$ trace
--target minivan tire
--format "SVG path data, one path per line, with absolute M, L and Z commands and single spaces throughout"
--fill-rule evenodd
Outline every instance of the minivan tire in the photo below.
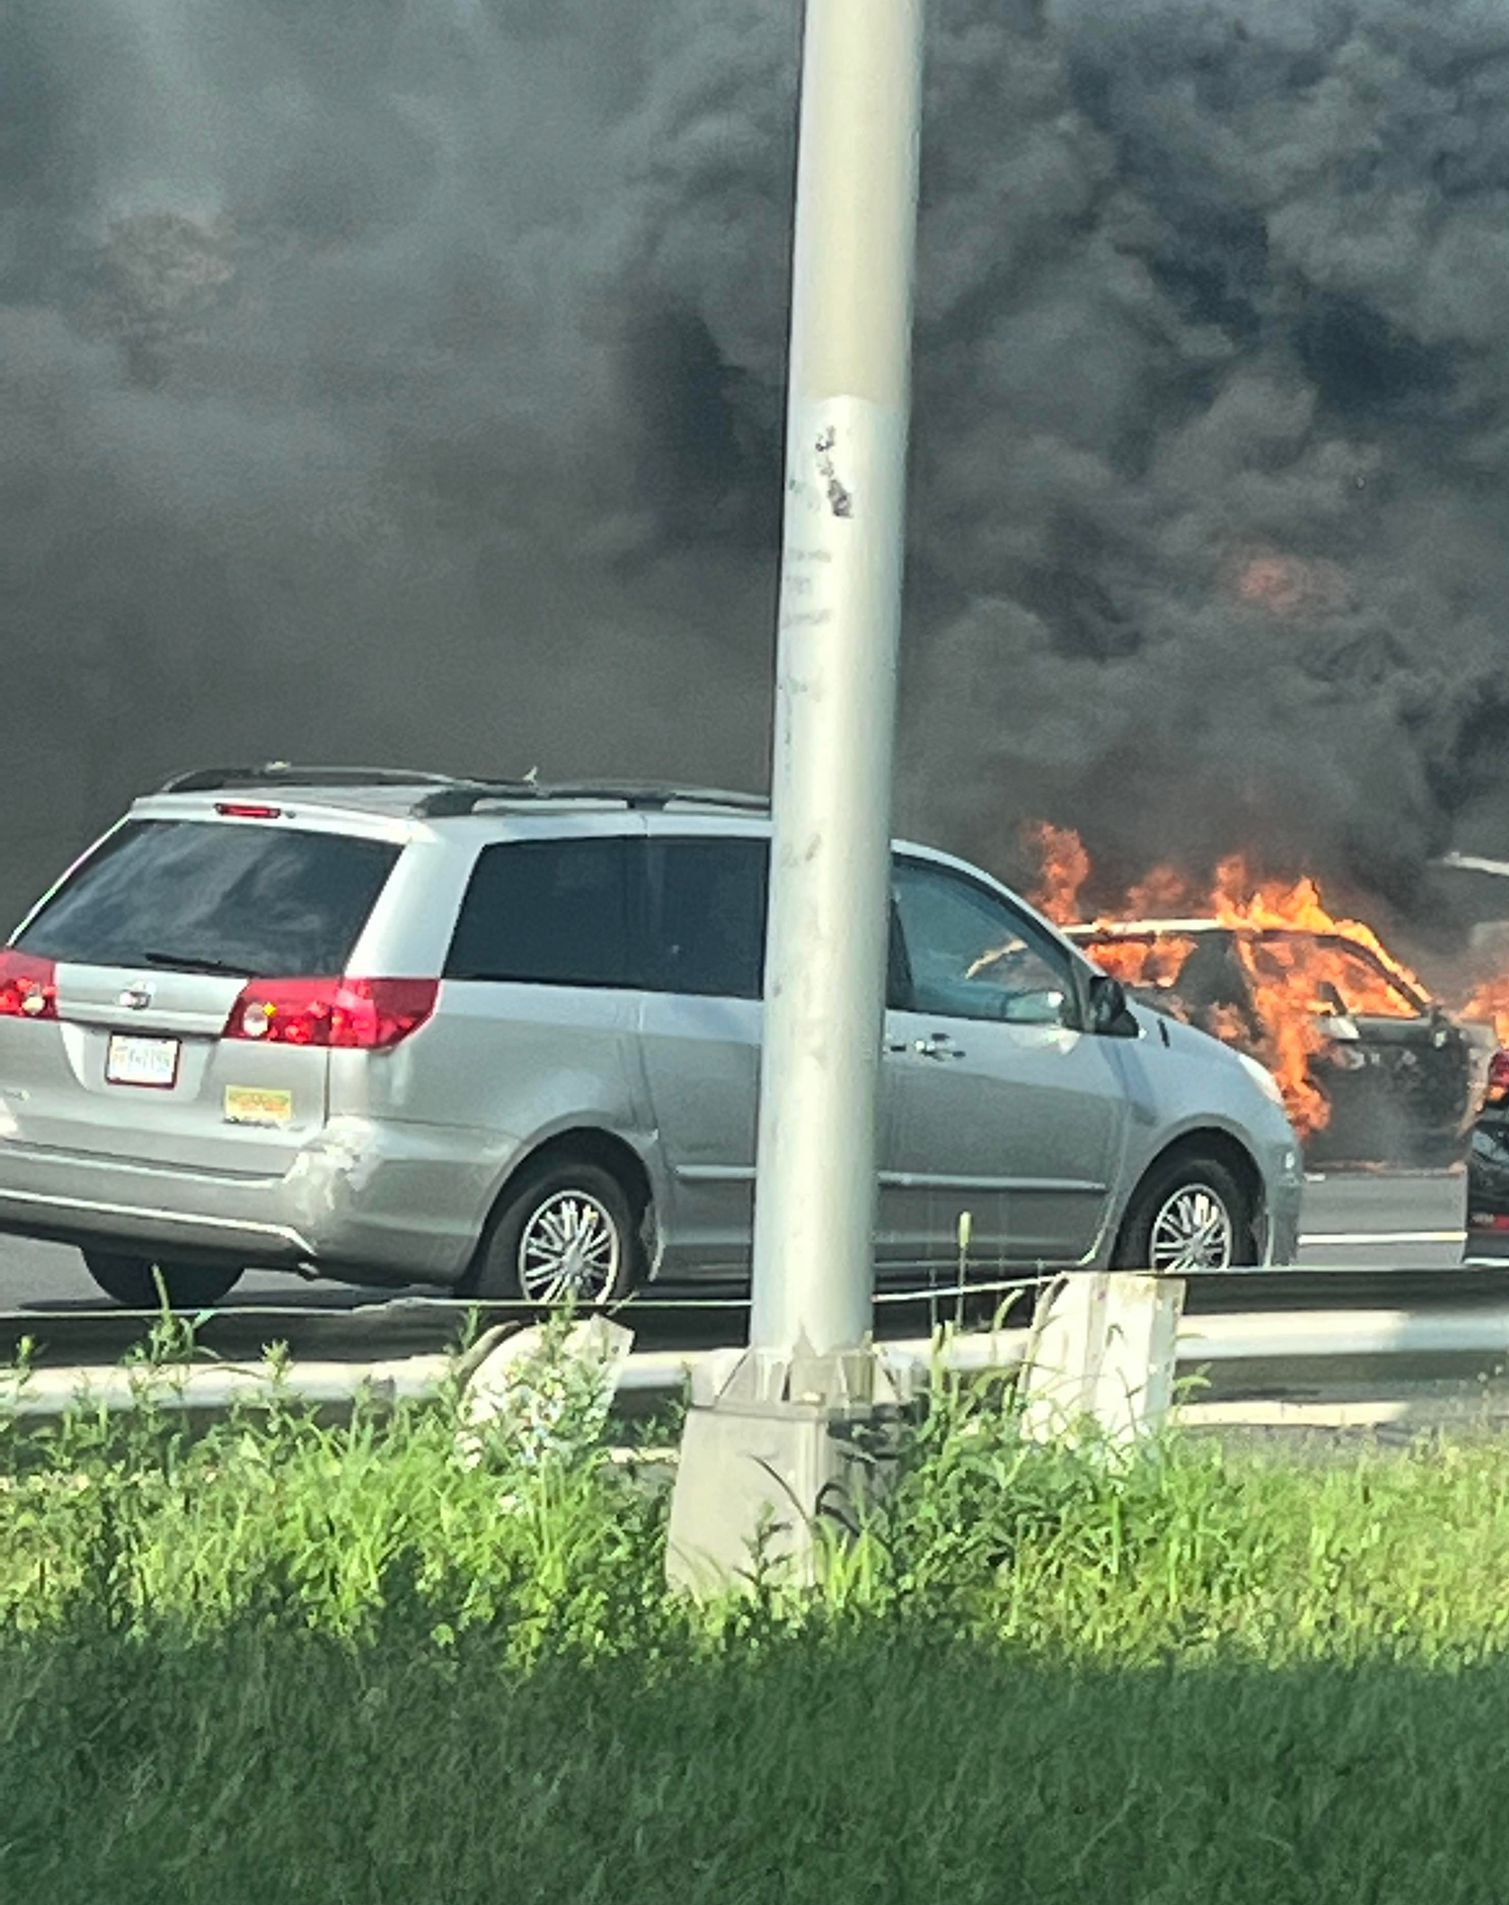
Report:
M 636 1281 L 640 1251 L 636 1210 L 621 1181 L 604 1166 L 563 1156 L 544 1160 L 524 1173 L 499 1207 L 464 1286 L 466 1293 L 488 1300 L 547 1304 L 573 1301 L 582 1308 L 602 1308 L 625 1297 Z M 548 1252 L 554 1239 L 562 1240 L 569 1255 L 572 1240 L 595 1273 L 575 1292 L 541 1286 L 548 1271 Z M 538 1276 L 526 1269 L 526 1248 L 535 1246 Z
M 116 1302 L 132 1310 L 161 1310 L 164 1291 L 169 1308 L 191 1310 L 215 1306 L 230 1292 L 243 1273 L 239 1268 L 163 1262 L 149 1258 L 89 1250 L 82 1252 L 87 1270 L 97 1285 Z M 157 1276 L 161 1276 L 162 1292 L 158 1289 Z
M 1134 1271 L 1164 1269 L 1170 1274 L 1182 1273 L 1174 1263 L 1155 1264 L 1155 1250 L 1165 1250 L 1186 1214 L 1194 1219 L 1202 1208 L 1201 1196 L 1218 1204 L 1231 1238 L 1227 1264 L 1186 1265 L 1186 1269 L 1235 1267 L 1254 1263 L 1256 1257 L 1253 1216 L 1249 1197 L 1229 1167 L 1220 1161 L 1191 1154 L 1172 1157 L 1154 1171 L 1136 1193 L 1116 1253 L 1116 1267 Z

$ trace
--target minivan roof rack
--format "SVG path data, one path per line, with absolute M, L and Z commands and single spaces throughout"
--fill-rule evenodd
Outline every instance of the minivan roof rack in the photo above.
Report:
M 434 818 L 469 814 L 494 802 L 570 801 L 575 800 L 621 803 L 634 810 L 659 810 L 673 804 L 683 803 L 762 813 L 770 808 L 767 796 L 731 790 L 612 780 L 585 782 L 542 782 L 532 781 L 454 782 L 421 795 L 412 808 L 415 814 Z
M 217 791 L 224 789 L 253 786 L 346 787 L 379 786 L 454 786 L 454 777 L 432 772 L 352 766 L 301 766 L 279 761 L 251 767 L 203 768 L 180 773 L 167 781 L 158 791 L 164 794 Z
M 278 761 L 257 766 L 195 769 L 171 777 L 158 791 L 163 794 L 203 793 L 254 787 L 346 788 L 379 787 L 422 789 L 409 810 L 417 816 L 432 818 L 466 815 L 494 802 L 524 803 L 575 800 L 620 803 L 637 810 L 656 810 L 680 803 L 760 813 L 770 808 L 767 796 L 732 790 L 620 780 L 546 782 L 535 779 L 480 779 L 416 770 L 351 766 L 304 766 Z

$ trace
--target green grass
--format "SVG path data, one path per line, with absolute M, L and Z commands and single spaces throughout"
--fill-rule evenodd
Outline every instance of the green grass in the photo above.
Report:
M 487 1648 L 444 1661 L 409 1639 L 350 1653 L 321 1637 L 276 1632 L 194 1644 L 10 1652 L 2 1669 L 8 1896 L 54 1900 L 335 1900 L 756 1902 L 878 1900 L 1400 1901 L 1502 1900 L 1509 1839 L 1502 1792 L 1508 1676 L 1496 1669 L 1439 1676 L 1388 1668 L 1073 1670 L 959 1645 L 930 1647 L 894 1635 L 795 1642 L 742 1658 L 701 1659 L 651 1679 L 618 1662 L 591 1668 L 554 1663 L 514 1680 Z
M 1191 1901 L 1501 1901 L 1509 1892 L 1509 1726 L 1509 1453 L 1447 1444 L 1305 1470 L 1182 1441 L 1125 1461 L 1027 1448 L 1001 1401 L 949 1396 L 910 1439 L 897 1491 L 816 1595 L 798 1598 L 770 1579 L 739 1601 L 700 1611 L 662 1592 L 663 1495 L 605 1459 L 579 1397 L 537 1461 L 499 1441 L 468 1467 L 443 1406 L 323 1430 L 291 1408 L 189 1439 L 162 1413 L 114 1423 L 78 1414 L 44 1437 L 0 1436 L 0 1899 L 220 1902 L 678 1901 Z

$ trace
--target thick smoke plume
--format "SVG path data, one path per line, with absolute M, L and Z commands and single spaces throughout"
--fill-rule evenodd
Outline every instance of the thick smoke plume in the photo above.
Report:
M 798 6 L 791 0 L 14 0 L 0 15 L 0 442 L 5 910 L 12 913 L 135 788 L 186 762 L 288 756 L 762 780 L 767 743 Z M 934 0 L 927 99 L 903 783 L 906 822 L 1012 872 L 1021 819 L 1044 813 L 1082 830 L 1112 885 L 1165 858 L 1198 865 L 1238 845 L 1410 910 L 1423 860 L 1446 845 L 1509 850 L 1505 604 L 1509 599 L 1509 18 L 1485 0 L 1039 0 Z

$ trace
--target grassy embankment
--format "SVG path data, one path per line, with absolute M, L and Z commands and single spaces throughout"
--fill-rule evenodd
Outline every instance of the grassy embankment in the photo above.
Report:
M 768 1582 L 737 1604 L 698 1612 L 661 1591 L 663 1498 L 580 1434 L 532 1468 L 501 1443 L 468 1468 L 444 1407 L 322 1431 L 292 1408 L 187 1441 L 161 1413 L 113 1425 L 79 1412 L 44 1438 L 0 1437 L 0 1899 L 55 1904 L 536 1901 L 748 1905 L 794 1901 L 1264 1901 L 1486 1901 L 1509 1898 L 1509 1452 L 1448 1446 L 1303 1470 L 1185 1442 L 1121 1465 L 1024 1448 L 1000 1399 L 943 1400 L 912 1441 L 897 1494 L 821 1595 L 799 1602 Z

